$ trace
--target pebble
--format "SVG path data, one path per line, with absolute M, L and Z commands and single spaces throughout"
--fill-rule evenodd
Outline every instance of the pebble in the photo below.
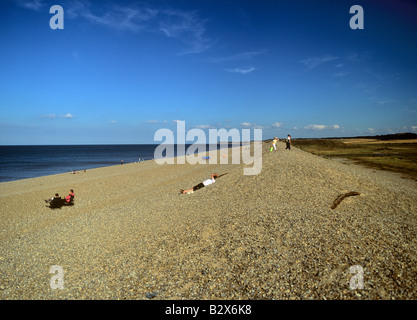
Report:
M 156 292 L 152 292 L 154 293 L 147 293 L 146 296 L 148 299 L 152 299 L 156 297 L 158 293 Z

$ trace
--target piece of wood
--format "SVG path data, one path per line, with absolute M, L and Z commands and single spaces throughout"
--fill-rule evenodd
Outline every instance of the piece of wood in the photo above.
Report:
M 335 209 L 346 197 L 360 195 L 360 194 L 361 193 L 352 191 L 344 194 L 339 195 L 335 200 L 332 205 L 331 209 Z

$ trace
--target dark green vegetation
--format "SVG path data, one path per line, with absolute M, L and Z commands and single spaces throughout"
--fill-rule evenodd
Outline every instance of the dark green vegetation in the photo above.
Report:
M 293 139 L 293 146 L 314 154 L 332 159 L 348 159 L 356 163 L 361 164 L 376 169 L 387 170 L 400 173 L 405 177 L 417 180 L 417 139 L 400 139 L 404 136 L 398 135 L 393 135 L 391 139 L 371 137 L 328 139 Z

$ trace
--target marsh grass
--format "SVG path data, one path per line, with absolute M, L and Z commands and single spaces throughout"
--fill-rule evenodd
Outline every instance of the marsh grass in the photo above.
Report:
M 417 141 L 397 140 L 358 139 L 298 139 L 293 141 L 293 146 L 314 154 L 331 159 L 340 159 L 338 158 L 348 159 L 358 164 L 364 165 L 375 169 L 386 170 L 400 173 L 406 178 L 417 180 Z

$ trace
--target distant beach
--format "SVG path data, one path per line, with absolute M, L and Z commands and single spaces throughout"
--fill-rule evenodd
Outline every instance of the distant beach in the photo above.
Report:
M 90 169 L 114 165 L 120 165 L 123 159 L 123 164 L 134 163 L 153 159 L 155 148 L 159 145 L 153 144 L 139 144 L 137 145 L 72 145 L 28 146 L 0 146 L 0 182 L 12 181 L 49 175 Z M 186 143 L 185 147 L 188 148 L 190 145 Z M 220 148 L 221 144 L 215 147 Z M 174 148 L 175 156 L 177 154 Z

